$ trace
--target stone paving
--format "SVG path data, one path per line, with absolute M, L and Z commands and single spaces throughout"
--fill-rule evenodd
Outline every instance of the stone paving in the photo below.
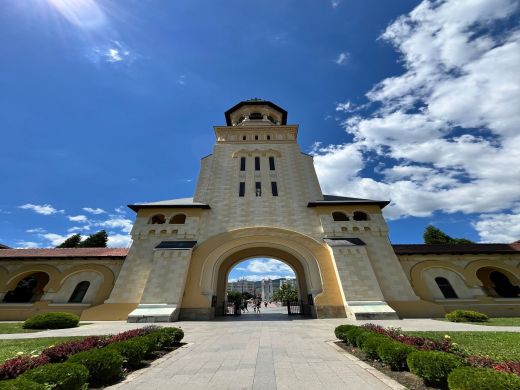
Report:
M 337 348 L 333 343 L 335 326 L 345 323 L 360 324 L 364 322 L 344 319 L 331 319 L 315 320 L 292 317 L 279 313 L 263 311 L 260 315 L 252 313 L 238 318 L 226 318 L 214 321 L 165 323 L 158 324 L 164 326 L 181 326 L 185 332 L 185 346 L 154 362 L 150 367 L 134 372 L 123 382 L 110 388 L 117 389 L 172 389 L 181 387 L 185 389 L 388 389 L 402 389 L 403 387 L 364 363 Z M 115 333 L 144 325 L 121 322 L 95 322 L 78 328 L 46 331 L 36 333 L 0 335 L 0 339 L 87 335 Z M 499 331 L 520 331 L 520 327 L 495 327 L 452 323 L 427 319 L 371 321 L 386 326 L 398 326 L 405 330 L 423 330 L 456 331 L 466 330 Z

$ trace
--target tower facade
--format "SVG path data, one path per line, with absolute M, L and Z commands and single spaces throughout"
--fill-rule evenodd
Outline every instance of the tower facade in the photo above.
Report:
M 396 318 L 401 307 L 420 305 L 387 238 L 387 226 L 380 212 L 389 202 L 327 195 L 322 194 L 311 156 L 301 152 L 297 142 L 298 125 L 287 124 L 287 111 L 268 101 L 255 99 L 238 103 L 225 113 L 226 126 L 214 126 L 216 140 L 212 154 L 201 159 L 201 169 L 193 198 L 175 199 L 151 203 L 129 205 L 138 214 L 132 233 L 133 242 L 108 301 L 96 310 L 108 310 L 131 321 L 170 321 L 178 319 L 208 319 L 220 314 L 225 297 L 228 271 L 237 263 L 252 257 L 271 257 L 285 262 L 295 270 L 300 297 L 310 314 L 317 317 Z

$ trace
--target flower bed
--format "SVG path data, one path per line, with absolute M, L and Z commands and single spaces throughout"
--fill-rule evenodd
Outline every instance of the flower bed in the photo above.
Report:
M 397 328 L 385 328 L 372 324 L 366 324 L 359 327 L 351 325 L 342 325 L 335 329 L 336 336 L 347 344 L 360 349 L 364 354 L 366 358 L 380 361 L 394 370 L 409 370 L 423 378 L 426 384 L 431 384 L 445 389 L 448 385 L 450 374 L 460 367 L 465 367 L 464 375 L 473 370 L 475 375 L 485 377 L 488 382 L 496 378 L 497 384 L 496 390 L 501 389 L 502 383 L 520 383 L 520 362 L 516 361 L 497 362 L 487 357 L 479 356 L 469 356 L 447 335 L 440 341 L 423 337 L 406 335 Z M 462 376 L 461 371 L 457 371 L 457 379 L 452 380 L 450 389 L 463 389 L 460 385 Z M 501 375 L 489 375 L 486 370 L 500 372 Z M 480 387 L 473 390 L 480 390 Z M 512 390 L 510 386 L 507 390 Z
M 175 328 L 162 328 L 154 326 L 148 326 L 108 336 L 92 336 L 76 341 L 70 341 L 46 348 L 38 355 L 22 355 L 6 361 L 0 365 L 0 389 L 3 380 L 16 378 L 22 374 L 38 367 L 51 363 L 61 363 L 69 360 L 72 356 L 94 350 L 101 350 L 110 345 L 117 345 L 124 342 L 135 341 L 136 344 L 146 345 L 146 348 L 143 347 L 143 354 L 138 356 L 139 359 L 144 357 L 144 351 L 152 352 L 163 349 L 167 349 L 180 341 L 184 335 L 181 329 Z M 107 352 L 107 356 L 116 354 L 120 358 L 114 358 L 113 360 L 121 361 L 124 367 L 129 367 L 134 368 L 139 364 L 136 360 L 135 353 L 130 357 L 132 347 L 126 349 L 123 343 L 122 347 L 114 348 Z M 118 372 L 121 372 L 121 362 L 114 370 Z M 130 365 L 126 365 L 125 363 L 129 358 L 133 359 Z M 90 364 L 90 360 L 85 360 L 86 364 Z M 137 349 L 133 347 L 133 352 Z M 110 380 L 114 379 L 113 375 Z

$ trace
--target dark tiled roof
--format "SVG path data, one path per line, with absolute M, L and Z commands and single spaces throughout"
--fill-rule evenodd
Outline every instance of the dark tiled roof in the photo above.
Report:
M 520 243 L 503 244 L 499 243 L 493 243 L 489 244 L 401 244 L 393 245 L 394 250 L 397 255 L 422 254 L 481 254 L 504 253 L 520 253 Z
M 324 206 L 329 205 L 345 205 L 366 204 L 370 204 L 377 205 L 383 208 L 391 202 L 387 201 L 375 200 L 348 197 L 333 195 L 323 195 L 323 200 L 318 200 L 312 201 L 308 203 L 308 207 Z
M 4 249 L 0 251 L 0 258 L 70 258 L 115 257 L 124 258 L 128 253 L 128 248 L 44 248 L 33 248 L 29 249 Z
M 250 105 L 266 105 L 276 110 L 282 114 L 282 119 L 281 124 L 286 126 L 287 122 L 287 111 L 283 109 L 275 104 L 271 102 L 260 99 L 252 99 L 240 102 L 225 112 L 226 123 L 228 127 L 232 125 L 231 120 L 231 113 L 235 111 L 243 106 Z
M 210 209 L 209 205 L 204 203 L 196 202 L 191 198 L 181 198 L 177 199 L 174 199 L 155 202 L 148 203 L 134 204 L 128 205 L 129 208 L 137 212 L 139 209 L 146 208 L 195 208 Z

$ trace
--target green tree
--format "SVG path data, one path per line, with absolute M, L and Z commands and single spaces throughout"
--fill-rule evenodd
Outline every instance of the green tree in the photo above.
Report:
M 241 302 L 242 295 L 240 292 L 236 291 L 229 291 L 227 294 L 227 300 L 228 302 L 239 303 Z
M 469 240 L 462 238 L 453 238 L 448 235 L 439 229 L 432 225 L 428 225 L 425 230 L 423 234 L 424 243 L 427 244 L 472 244 L 473 242 Z
M 66 239 L 66 240 L 56 247 L 57 248 L 74 248 L 78 247 L 81 241 L 81 237 L 80 234 L 74 234 Z
M 293 302 L 298 300 L 298 291 L 296 288 L 289 284 L 282 284 L 278 290 L 274 292 L 273 296 L 273 300 L 276 301 L 285 302 L 289 301 Z
M 91 235 L 86 239 L 79 244 L 78 247 L 105 247 L 107 246 L 108 236 L 105 230 L 101 230 L 101 231 Z

